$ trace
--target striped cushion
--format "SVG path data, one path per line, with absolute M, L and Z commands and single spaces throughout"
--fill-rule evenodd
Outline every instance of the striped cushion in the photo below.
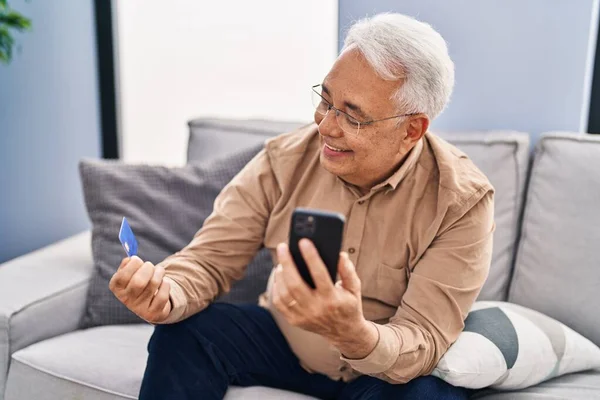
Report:
M 441 359 L 432 374 L 456 386 L 478 389 L 488 387 L 499 389 L 522 389 L 561 375 L 600 367 L 600 349 L 590 341 L 558 321 L 530 309 L 510 303 L 500 302 L 476 302 L 465 322 L 465 327 L 458 339 Z

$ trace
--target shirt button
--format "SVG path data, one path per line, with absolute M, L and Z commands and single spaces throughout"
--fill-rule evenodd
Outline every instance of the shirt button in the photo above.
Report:
M 348 252 L 351 254 L 355 253 L 355 248 L 352 247 L 348 249 Z

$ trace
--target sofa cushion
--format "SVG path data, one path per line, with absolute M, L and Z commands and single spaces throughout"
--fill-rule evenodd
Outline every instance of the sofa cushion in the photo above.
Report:
M 137 399 L 147 359 L 147 344 L 154 328 L 147 324 L 133 324 L 129 325 L 99 327 L 73 332 L 38 343 L 14 353 L 8 378 L 5 400 L 41 399 L 48 400 L 80 399 L 95 400 Z M 224 399 L 229 400 L 248 399 L 273 400 L 280 399 L 307 400 L 312 398 L 306 396 L 269 388 L 259 387 L 246 388 L 232 387 Z
M 456 146 L 467 154 L 490 180 L 496 190 L 495 199 L 495 208 L 496 230 L 494 234 L 494 246 L 490 275 L 479 297 L 480 300 L 506 300 L 518 234 L 520 214 L 529 161 L 529 138 L 527 134 L 507 131 L 473 132 L 463 134 L 455 132 L 438 132 L 440 136 Z M 297 128 L 300 124 L 286 123 L 270 121 L 217 120 L 209 119 L 198 119 L 190 122 L 190 138 L 188 148 L 188 162 L 195 163 L 207 157 L 215 157 L 221 152 L 231 152 L 248 143 L 262 143 L 266 138 Z
M 528 190 L 521 237 L 510 294 L 510 301 L 539 311 L 558 320 L 600 345 L 600 319 L 598 315 L 600 298 L 600 138 L 592 135 L 562 134 L 546 134 L 538 142 Z
M 600 370 L 594 370 L 564 376 L 550 380 L 533 387 L 517 391 L 501 392 L 493 390 L 487 390 L 479 391 L 471 397 L 471 400 L 573 400 L 583 400 L 600 399 Z
M 129 165 L 114 161 L 83 161 L 80 165 L 86 207 L 92 223 L 92 246 L 95 268 L 88 294 L 86 309 L 81 326 L 86 327 L 109 324 L 140 323 L 140 319 L 119 302 L 109 289 L 108 284 L 125 254 L 118 239 L 119 229 L 123 216 L 127 217 L 139 243 L 139 255 L 143 260 L 157 263 L 187 245 L 212 211 L 215 198 L 221 190 L 261 148 L 261 144 L 197 165 L 190 165 L 180 168 L 144 165 Z M 231 291 L 220 300 L 235 302 L 256 302 L 260 293 L 266 288 L 265 284 L 272 262 L 268 251 L 262 250 L 247 269 L 247 279 L 234 285 Z
M 188 162 L 195 163 L 222 156 L 246 147 L 263 143 L 267 138 L 291 131 L 302 126 L 307 123 L 260 120 L 209 119 L 199 118 L 188 122 L 190 132 L 187 153 Z
M 492 260 L 489 276 L 477 300 L 492 300 L 501 301 L 506 300 L 514 259 L 520 225 L 519 220 L 521 214 L 522 200 L 526 182 L 529 163 L 529 136 L 524 133 L 505 131 L 491 131 L 489 132 L 472 132 L 467 134 L 440 132 L 440 136 L 462 150 L 488 178 L 495 189 L 495 216 L 496 229 L 494 233 L 494 238 Z
M 136 399 L 139 391 L 147 357 L 146 345 L 152 333 L 153 326 L 144 324 L 99 327 L 77 331 L 40 342 L 14 353 L 8 378 L 5 400 L 41 399 L 48 400 L 80 399 L 93 400 L 107 400 Z M 499 392 L 488 390 L 477 392 L 471 399 L 484 400 L 524 400 L 528 399 L 551 400 L 560 399 L 583 400 L 600 398 L 600 371 L 589 371 L 564 376 L 521 391 L 513 392 Z M 264 387 L 253 387 L 247 388 L 231 387 L 227 394 L 225 400 L 276 400 L 280 399 L 307 400 L 311 397 Z

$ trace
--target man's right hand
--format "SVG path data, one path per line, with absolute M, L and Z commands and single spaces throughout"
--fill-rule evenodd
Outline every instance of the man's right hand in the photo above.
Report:
M 137 256 L 123 259 L 118 269 L 109 282 L 109 288 L 121 302 L 127 306 L 130 310 L 143 319 L 151 323 L 159 323 L 167 318 L 171 310 L 171 303 L 169 299 L 170 287 L 169 278 L 165 278 L 165 270 L 161 267 L 155 267 L 151 262 L 144 262 Z

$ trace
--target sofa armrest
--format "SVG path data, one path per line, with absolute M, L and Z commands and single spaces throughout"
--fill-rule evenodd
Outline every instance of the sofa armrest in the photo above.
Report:
M 91 235 L 89 231 L 71 237 L 41 249 L 17 258 L 0 265 L 0 398 L 2 400 L 11 354 L 31 344 L 77 329 L 85 308 L 87 291 L 94 267 L 91 248 Z

